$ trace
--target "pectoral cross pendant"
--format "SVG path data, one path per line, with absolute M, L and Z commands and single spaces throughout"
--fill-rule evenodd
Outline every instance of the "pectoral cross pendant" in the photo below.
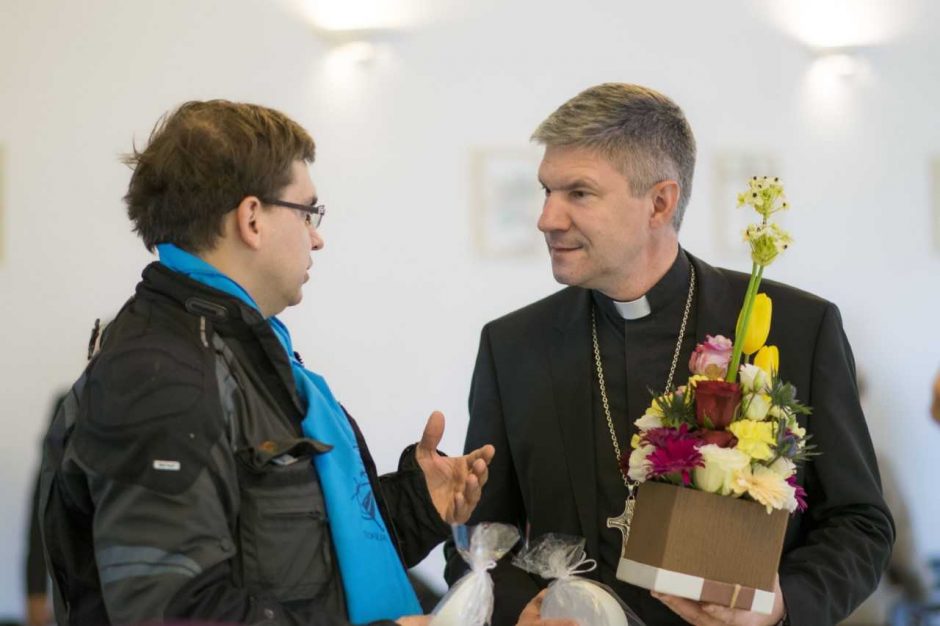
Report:
M 626 500 L 624 512 L 618 516 L 607 519 L 607 528 L 615 528 L 621 531 L 622 535 L 622 549 L 625 549 L 630 532 L 636 502 L 635 497 L 631 494 Z

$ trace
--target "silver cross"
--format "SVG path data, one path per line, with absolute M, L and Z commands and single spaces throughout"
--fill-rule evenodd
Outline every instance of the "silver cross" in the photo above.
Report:
M 621 531 L 622 535 L 622 546 L 625 548 L 630 532 L 636 501 L 632 495 L 626 499 L 624 512 L 618 516 L 607 519 L 607 528 L 615 528 Z

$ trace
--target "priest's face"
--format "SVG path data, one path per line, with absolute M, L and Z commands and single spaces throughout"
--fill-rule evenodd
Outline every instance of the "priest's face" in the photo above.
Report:
M 538 227 L 544 234 L 551 258 L 554 277 L 559 283 L 598 290 L 616 299 L 627 299 L 618 296 L 624 285 L 636 280 L 630 276 L 646 268 L 654 234 L 652 221 L 655 212 L 651 195 L 643 189 L 635 196 L 626 176 L 605 157 L 590 149 L 567 146 L 548 146 L 539 169 L 539 179 L 545 191 L 545 199 Z

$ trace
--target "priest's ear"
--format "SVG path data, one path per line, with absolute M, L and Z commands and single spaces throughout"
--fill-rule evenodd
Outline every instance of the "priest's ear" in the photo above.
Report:
M 677 207 L 681 192 L 678 182 L 674 180 L 666 180 L 656 183 L 650 190 L 650 195 L 652 211 L 650 217 L 650 228 L 657 229 L 666 226 L 672 227 L 673 217 Z

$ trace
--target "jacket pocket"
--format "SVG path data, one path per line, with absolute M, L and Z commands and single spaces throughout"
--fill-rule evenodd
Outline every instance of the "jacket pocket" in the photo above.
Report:
M 339 580 L 338 570 L 334 561 L 332 544 L 324 499 L 312 460 L 315 454 L 326 451 L 330 448 L 309 438 L 274 442 L 270 441 L 236 452 L 240 475 L 241 509 L 239 516 L 239 533 L 242 573 L 245 587 L 254 592 L 269 592 L 282 602 L 316 598 L 334 593 Z

